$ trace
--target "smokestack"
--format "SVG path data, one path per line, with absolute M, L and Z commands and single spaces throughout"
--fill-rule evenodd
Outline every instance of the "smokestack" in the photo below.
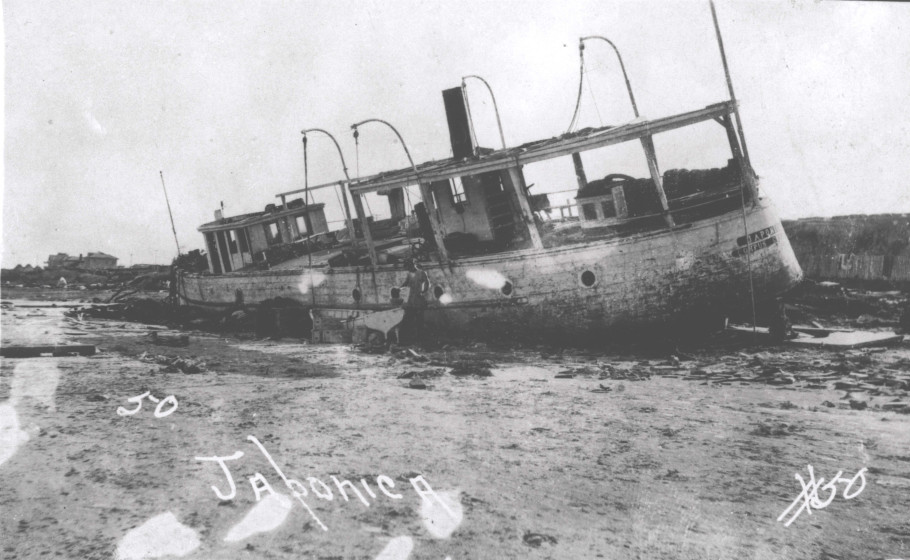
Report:
M 472 142 L 465 101 L 462 88 L 458 87 L 442 91 L 453 154 L 456 160 L 473 156 L 475 147 Z

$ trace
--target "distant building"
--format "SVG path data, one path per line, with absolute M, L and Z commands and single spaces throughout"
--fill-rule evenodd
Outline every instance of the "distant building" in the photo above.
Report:
M 118 258 L 101 252 L 89 252 L 78 267 L 88 269 L 99 269 L 116 268 Z
M 78 257 L 69 255 L 65 253 L 60 253 L 48 256 L 48 268 L 56 269 L 63 268 L 77 268 L 95 270 L 100 269 L 115 268 L 118 258 L 101 252 L 90 252 L 84 257 L 80 254 Z
M 47 263 L 48 268 L 68 268 L 77 266 L 81 260 L 81 255 L 78 257 L 70 256 L 65 253 L 57 253 L 59 254 L 49 256 Z

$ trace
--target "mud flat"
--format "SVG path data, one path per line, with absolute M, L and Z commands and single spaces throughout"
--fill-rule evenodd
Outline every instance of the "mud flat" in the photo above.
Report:
M 2 344 L 95 344 L 99 352 L 94 356 L 4 359 L 0 368 L 0 529 L 3 558 L 135 558 L 163 556 L 195 558 L 901 558 L 910 547 L 910 396 L 910 345 L 839 351 L 793 347 L 752 347 L 731 343 L 668 356 L 609 355 L 588 350 L 500 349 L 474 344 L 369 355 L 348 346 L 237 338 L 119 321 L 65 318 L 64 309 L 12 307 L 2 309 Z M 190 335 L 187 347 L 154 345 L 150 332 Z

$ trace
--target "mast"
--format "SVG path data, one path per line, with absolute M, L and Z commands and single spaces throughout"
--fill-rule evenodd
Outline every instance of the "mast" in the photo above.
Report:
M 738 134 L 743 153 L 744 160 L 748 168 L 746 172 L 753 173 L 750 159 L 742 127 L 741 120 L 729 70 L 722 37 L 719 27 L 714 2 L 713 0 L 709 0 L 709 3 L 723 67 L 730 96 L 730 99 L 733 103 L 733 111 L 735 115 Z
M 159 172 L 168 210 L 169 215 L 176 246 L 177 246 L 177 256 L 181 255 L 180 254 L 180 248 L 174 224 L 173 218 L 169 201 L 166 190 L 165 183 L 163 177 L 163 171 L 160 170 Z

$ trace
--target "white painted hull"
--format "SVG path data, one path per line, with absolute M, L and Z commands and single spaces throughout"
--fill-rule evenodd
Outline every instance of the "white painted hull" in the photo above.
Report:
M 743 217 L 739 210 L 674 229 L 546 249 L 520 251 L 460 259 L 443 266 L 435 262 L 421 263 L 430 280 L 425 317 L 428 325 L 444 330 L 468 331 L 477 334 L 489 329 L 532 332 L 591 333 L 638 325 L 664 324 L 678 317 L 708 308 L 716 310 L 749 303 L 750 277 L 757 301 L 766 301 L 791 289 L 803 275 L 773 207 L 765 200 L 745 212 L 751 251 L 746 252 Z M 275 298 L 287 298 L 312 308 L 370 310 L 393 308 L 391 289 L 402 286 L 408 274 L 401 266 L 389 266 L 306 270 L 182 276 L 178 290 L 185 304 L 224 310 L 235 304 L 239 289 L 247 306 Z M 500 274 L 513 285 L 510 294 L 503 295 L 500 282 L 484 286 L 475 279 Z M 587 270 L 594 274 L 594 286 L 584 286 L 580 275 Z M 362 295 L 358 303 L 353 296 L 356 287 Z M 436 286 L 442 289 L 441 299 L 434 296 Z

